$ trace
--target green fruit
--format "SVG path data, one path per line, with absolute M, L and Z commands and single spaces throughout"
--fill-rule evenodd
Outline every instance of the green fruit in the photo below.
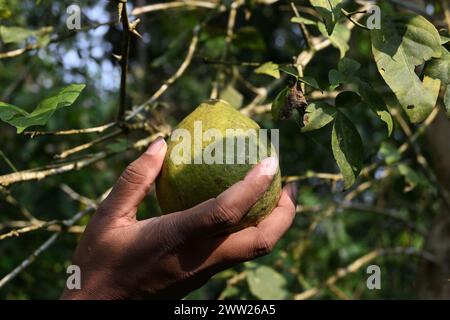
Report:
M 238 135 L 225 131 L 229 129 L 254 129 L 258 135 L 260 128 L 256 122 L 240 113 L 223 100 L 212 100 L 201 104 L 178 125 L 177 129 L 184 129 L 191 134 L 191 140 L 189 141 L 190 151 L 184 154 L 192 163 L 175 163 L 171 157 L 171 153 L 184 155 L 179 146 L 183 139 L 173 140 L 174 132 L 168 144 L 168 149 L 161 173 L 156 182 L 156 189 L 158 201 L 163 214 L 185 210 L 209 199 L 214 198 L 234 184 L 245 177 L 248 171 L 255 166 L 255 161 L 251 165 L 248 155 L 239 165 L 235 156 L 238 154 L 236 145 L 232 164 L 226 164 L 226 158 L 227 148 L 223 154 L 216 153 L 222 160 L 222 164 L 215 162 L 207 165 L 202 157 L 204 151 L 208 149 L 208 145 L 216 143 L 226 148 L 226 139 L 232 137 L 236 143 Z M 236 230 L 258 223 L 276 207 L 281 193 L 281 178 L 279 169 L 270 186 L 261 199 L 256 203 L 242 220 Z M 196 124 L 199 133 L 198 124 L 201 123 L 201 133 L 209 129 L 218 129 L 222 136 L 221 141 L 216 141 L 213 137 L 210 142 L 204 138 L 201 142 L 201 164 L 194 164 L 194 143 L 194 133 Z M 245 144 L 247 152 L 251 146 L 251 139 L 246 139 Z M 267 148 L 259 143 L 260 148 Z M 268 150 L 268 155 L 275 151 Z M 199 157 L 197 151 L 195 158 Z M 258 143 L 258 138 L 254 142 Z

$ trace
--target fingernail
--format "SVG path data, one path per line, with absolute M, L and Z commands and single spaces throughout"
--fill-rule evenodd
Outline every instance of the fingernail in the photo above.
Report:
M 260 174 L 263 175 L 269 175 L 271 176 L 275 175 L 278 169 L 278 159 L 274 157 L 270 157 L 261 161 L 261 169 Z
M 146 154 L 150 155 L 154 155 L 157 154 L 166 143 L 164 139 L 162 137 L 158 137 L 148 148 L 146 152 Z
M 294 181 L 292 184 L 291 182 L 290 189 L 290 195 L 293 202 L 296 203 L 297 201 L 298 186 L 297 185 Z

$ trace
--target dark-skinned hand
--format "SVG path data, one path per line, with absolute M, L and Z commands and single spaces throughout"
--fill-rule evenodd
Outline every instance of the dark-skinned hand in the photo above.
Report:
M 144 200 L 161 169 L 167 148 L 165 141 L 159 137 L 142 156 L 129 165 L 119 178 L 109 195 L 101 204 L 89 223 L 75 252 L 72 263 L 79 266 L 81 271 L 81 289 L 70 290 L 66 288 L 62 295 L 61 299 L 132 299 L 155 298 L 181 298 L 193 290 L 203 285 L 216 273 L 238 264 L 270 253 L 278 241 L 288 229 L 294 220 L 295 210 L 296 186 L 292 183 L 284 188 L 278 204 L 271 214 L 256 226 L 249 227 L 231 234 L 225 234 L 226 230 L 234 227 L 263 194 L 274 177 L 266 174 L 268 166 L 278 166 L 277 160 L 272 158 L 265 159 L 248 173 L 244 180 L 238 182 L 218 196 L 187 210 L 140 221 L 135 218 L 139 204 Z

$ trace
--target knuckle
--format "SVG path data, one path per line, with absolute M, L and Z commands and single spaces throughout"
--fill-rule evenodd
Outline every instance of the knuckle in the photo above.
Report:
M 142 184 L 146 179 L 146 175 L 142 173 L 142 171 L 136 163 L 131 163 L 122 174 L 120 177 L 121 180 L 127 183 L 132 184 Z
M 159 240 L 158 243 L 164 244 L 164 250 L 169 252 L 177 248 L 185 242 L 184 232 L 179 226 L 176 220 L 171 217 L 167 216 L 159 217 L 155 220 L 155 229 Z
M 268 240 L 263 234 L 259 233 L 259 234 L 255 242 L 255 245 L 252 254 L 252 256 L 257 257 L 266 255 L 272 252 L 274 247 L 274 243 Z
M 237 224 L 241 220 L 241 216 L 240 211 L 233 207 L 225 205 L 221 200 L 215 199 L 213 205 L 212 214 L 213 224 L 227 227 L 225 226 L 233 226 Z

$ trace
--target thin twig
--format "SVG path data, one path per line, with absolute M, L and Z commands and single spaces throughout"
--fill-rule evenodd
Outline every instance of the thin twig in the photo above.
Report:
M 39 43 L 33 44 L 27 44 L 25 47 L 5 52 L 0 53 L 0 59 L 14 58 L 28 52 L 38 49 L 44 48 L 53 43 L 57 43 L 72 37 L 76 35 L 79 32 L 87 31 L 95 29 L 102 26 L 114 24 L 114 21 L 110 21 L 103 23 L 96 23 L 89 26 L 84 27 L 79 30 L 74 30 L 62 35 L 58 35 L 52 39 L 48 43 L 38 44 Z
M 308 173 L 304 175 L 294 176 L 289 176 L 283 177 L 283 181 L 286 183 L 290 183 L 291 182 L 305 180 L 314 178 L 324 180 L 334 181 L 338 181 L 342 180 L 342 174 L 326 173 L 308 172 Z
M 217 65 L 237 66 L 252 67 L 258 67 L 264 63 L 265 62 L 259 62 L 239 61 L 231 61 L 219 60 L 211 59 L 206 57 L 202 57 L 198 59 L 200 59 L 202 63 L 206 64 Z M 276 63 L 279 65 L 292 65 L 292 63 Z
M 313 47 L 313 46 L 310 34 L 309 34 L 308 30 L 303 22 L 299 23 L 299 28 L 304 38 L 307 49 L 312 49 Z M 290 3 L 292 10 L 293 10 L 296 17 L 300 18 L 300 15 L 297 8 L 293 2 Z
M 57 159 L 63 159 L 68 157 L 69 156 L 82 151 L 90 148 L 95 145 L 103 142 L 116 137 L 123 133 L 123 130 L 120 129 L 93 140 L 91 141 L 75 147 L 64 151 L 59 154 L 55 155 L 56 160 Z
M 32 222 L 38 222 L 39 220 L 32 215 L 30 211 L 19 202 L 16 198 L 12 196 L 11 192 L 7 189 L 1 186 L 0 187 L 0 192 L 4 194 L 6 202 L 18 208 L 22 216 Z
M 356 26 L 363 29 L 367 30 L 371 30 L 368 27 L 362 24 L 353 18 L 353 15 L 358 14 L 364 13 L 368 12 L 364 10 L 360 10 L 350 13 L 345 10 L 346 9 L 341 8 L 341 11 L 344 16 L 351 22 Z
M 0 185 L 7 186 L 19 182 L 35 180 L 41 180 L 50 176 L 61 174 L 83 168 L 102 160 L 120 153 L 126 150 L 133 149 L 139 150 L 143 148 L 159 136 L 166 136 L 169 132 L 169 128 L 163 128 L 162 131 L 143 139 L 139 140 L 124 150 L 116 151 L 105 151 L 99 152 L 87 158 L 67 163 L 55 168 L 38 171 L 27 170 L 0 176 Z
M 8 232 L 4 234 L 0 235 L 0 241 L 11 237 L 17 237 L 21 235 L 22 234 L 42 229 L 52 225 L 58 224 L 59 222 L 55 220 L 52 221 L 35 223 L 25 227 L 19 229 L 15 229 Z
M 125 119 L 129 120 L 133 118 L 143 110 L 157 101 L 162 94 L 176 81 L 182 76 L 190 64 L 191 62 L 198 43 L 198 38 L 200 30 L 200 26 L 195 27 L 193 32 L 193 36 L 190 43 L 187 54 L 184 60 L 180 66 L 174 74 L 170 78 L 166 80 L 160 88 L 146 101 L 142 104 L 136 107 L 127 115 Z
M 112 152 L 97 152 L 93 157 L 80 160 L 68 163 L 55 168 L 45 170 L 37 171 L 26 170 L 0 176 L 0 185 L 7 186 L 14 183 L 26 181 L 36 180 L 40 180 L 45 178 L 51 176 L 64 173 L 75 170 L 78 170 L 85 167 L 104 159 L 116 153 Z
M 403 224 L 409 229 L 425 237 L 427 236 L 426 232 L 420 229 L 413 223 L 407 218 L 403 218 L 399 212 L 395 210 L 391 209 L 376 207 L 364 204 L 356 203 L 343 203 L 339 204 L 339 209 L 344 209 L 350 211 L 363 212 L 368 213 L 372 213 L 381 215 L 397 220 Z
M 233 38 L 237 12 L 238 8 L 244 3 L 240 0 L 236 0 L 231 3 L 230 10 L 227 22 L 226 34 L 225 43 L 224 49 L 221 56 L 221 60 L 226 61 L 228 57 L 228 55 Z M 210 95 L 210 99 L 216 99 L 219 97 L 219 93 L 222 88 L 225 75 L 225 69 L 221 64 L 219 66 L 216 78 L 213 83 Z
M 81 195 L 74 190 L 66 184 L 62 184 L 61 187 L 61 188 L 70 198 L 79 202 L 87 206 L 95 206 L 96 204 L 97 203 L 93 200 L 87 197 Z
M 407 138 L 407 142 L 411 147 L 415 154 L 417 163 L 421 166 L 423 172 L 427 177 L 430 182 L 435 185 L 439 195 L 446 207 L 450 209 L 450 197 L 445 188 L 441 184 L 432 170 L 428 161 L 423 154 L 418 144 L 415 143 L 415 140 L 412 140 L 413 136 L 412 131 L 406 121 L 405 122 L 402 116 L 398 111 L 395 115 L 397 119 L 400 119 L 401 127 Z M 439 112 L 440 109 L 437 105 L 428 116 L 423 124 L 414 134 L 418 136 L 433 122 Z
M 126 92 L 127 86 L 128 66 L 128 62 L 130 47 L 130 27 L 127 10 L 126 0 L 124 0 L 121 11 L 120 15 L 122 23 L 122 47 L 120 59 L 121 72 L 120 93 L 119 106 L 119 110 L 117 118 L 117 121 L 120 122 L 123 120 L 126 108 Z
M 231 277 L 226 281 L 226 288 L 229 288 L 238 284 L 246 279 L 247 273 L 246 271 L 241 271 L 243 272 L 238 273 Z M 218 300 L 223 300 L 226 298 L 225 294 L 225 290 L 223 290 L 217 299 Z
M 131 13 L 132 15 L 136 16 L 151 12 L 160 11 L 170 9 L 186 7 L 210 9 L 217 9 L 222 12 L 226 10 L 226 7 L 223 5 L 219 5 L 219 2 L 205 1 L 199 1 L 185 0 L 183 1 L 174 1 L 165 3 L 161 3 L 153 4 L 135 8 Z
M 54 234 L 40 246 L 18 266 L 0 280 L 0 289 L 15 278 L 21 272 L 35 261 L 37 257 L 50 247 L 51 245 L 55 243 L 57 239 L 62 235 L 62 231 Z M 94 207 L 91 207 L 79 212 L 70 219 L 65 221 L 64 226 L 67 228 L 73 225 L 77 222 L 88 213 L 94 210 Z
M 319 294 L 321 290 L 325 288 L 333 285 L 339 280 L 347 276 L 348 275 L 356 272 L 364 266 L 381 256 L 390 255 L 413 255 L 424 259 L 428 261 L 434 262 L 434 258 L 429 252 L 420 251 L 415 248 L 411 247 L 397 247 L 393 248 L 384 248 L 376 249 L 362 256 L 354 261 L 346 267 L 339 269 L 331 276 L 324 281 L 321 285 L 307 290 L 301 293 L 294 296 L 294 300 L 304 300 L 309 299 Z
M 18 171 L 16 167 L 14 165 L 4 153 L 0 148 L 0 156 L 13 171 L 16 172 Z
M 58 131 L 25 131 L 24 134 L 29 136 L 32 138 L 39 136 L 47 136 L 52 135 L 50 136 L 71 135 L 85 134 L 96 133 L 101 133 L 117 125 L 117 123 L 113 122 L 115 123 L 111 123 L 95 127 L 82 129 L 74 129 Z

